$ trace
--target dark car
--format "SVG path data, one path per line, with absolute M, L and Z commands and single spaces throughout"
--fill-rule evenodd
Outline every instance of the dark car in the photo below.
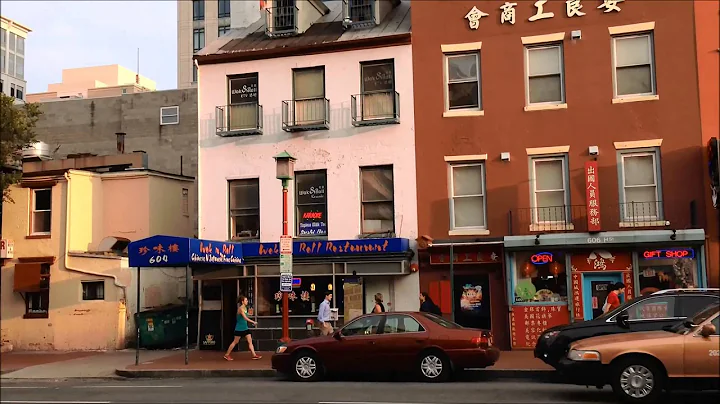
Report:
M 331 335 L 294 341 L 278 348 L 272 359 L 272 368 L 299 381 L 315 381 L 330 373 L 352 372 L 357 373 L 374 373 L 379 370 L 407 373 L 413 372 L 426 381 L 446 381 L 453 371 L 468 368 L 483 368 L 493 365 L 499 358 L 499 350 L 492 345 L 492 337 L 489 331 L 465 328 L 432 314 L 411 312 L 395 312 L 365 315 L 354 319 Z
M 627 302 L 616 309 L 591 320 L 549 328 L 539 337 L 534 352 L 535 357 L 556 368 L 559 360 L 565 357 L 572 342 L 596 336 L 645 331 L 660 331 L 683 321 L 709 305 L 716 304 L 720 301 L 720 289 L 674 289 L 658 291 L 652 294 L 636 298 Z

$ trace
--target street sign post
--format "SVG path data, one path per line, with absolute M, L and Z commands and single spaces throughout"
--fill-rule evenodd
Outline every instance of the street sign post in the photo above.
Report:
M 293 249 L 293 239 L 291 235 L 281 235 L 280 242 L 280 254 L 287 254 L 292 255 Z
M 292 274 L 289 274 L 281 273 L 280 278 L 280 291 L 283 292 L 292 292 L 293 281 L 293 277 Z

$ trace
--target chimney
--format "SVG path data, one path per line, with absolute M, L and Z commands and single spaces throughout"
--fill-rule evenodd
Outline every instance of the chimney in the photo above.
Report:
M 122 132 L 118 132 L 116 133 L 117 141 L 117 151 L 120 155 L 125 153 L 125 137 L 126 133 Z

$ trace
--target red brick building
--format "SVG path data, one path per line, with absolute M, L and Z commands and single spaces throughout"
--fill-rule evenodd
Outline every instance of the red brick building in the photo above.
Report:
M 717 134 L 717 101 L 717 92 L 705 87 L 717 84 L 717 40 L 696 41 L 696 36 L 717 34 L 717 10 L 711 17 L 699 16 L 700 8 L 713 8 L 701 2 L 665 1 L 553 0 L 509 3 L 502 1 L 417 1 L 412 4 L 416 142 L 421 285 L 447 313 L 466 326 L 491 327 L 501 347 L 529 348 L 545 328 L 558 323 L 594 318 L 600 315 L 609 283 L 624 282 L 628 298 L 668 288 L 718 285 L 717 215 L 710 199 L 706 144 L 714 128 Z M 666 303 L 664 316 L 676 306 Z M 705 58 L 699 73 L 698 60 Z

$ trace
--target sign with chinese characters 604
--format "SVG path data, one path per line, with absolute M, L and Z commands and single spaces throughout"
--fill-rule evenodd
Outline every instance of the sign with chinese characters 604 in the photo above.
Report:
M 227 264 L 243 264 L 243 258 L 242 244 L 238 243 L 195 239 L 173 236 L 157 235 L 130 243 L 128 247 L 129 267 L 180 267 L 195 263 L 218 265 Z
M 567 306 L 563 305 L 549 305 L 547 306 L 513 306 L 510 316 L 511 340 L 512 348 L 527 349 L 534 348 L 538 339 L 544 331 L 552 327 L 567 324 L 569 323 L 569 314 Z
M 547 0 L 537 0 L 531 6 L 534 10 L 529 11 L 533 13 L 526 19 L 531 22 L 555 17 L 555 13 L 548 10 L 548 3 L 558 3 L 562 0 L 553 1 Z M 521 4 L 526 7 L 527 2 L 506 2 L 499 7 L 499 18 L 500 24 L 507 24 L 514 25 L 516 21 L 516 7 Z M 583 9 L 585 5 L 582 3 L 589 3 L 593 0 L 565 0 L 565 14 L 568 18 L 581 17 L 587 14 Z M 464 17 L 467 21 L 470 29 L 474 30 L 478 29 L 482 18 L 491 16 L 490 14 L 483 11 L 474 5 Z M 594 2 L 599 4 L 596 8 L 606 13 L 622 11 L 619 4 L 626 0 L 595 0 Z
M 589 232 L 597 232 L 601 231 L 600 207 L 599 190 L 598 166 L 596 161 L 590 161 L 585 163 L 585 179 L 588 229 Z

